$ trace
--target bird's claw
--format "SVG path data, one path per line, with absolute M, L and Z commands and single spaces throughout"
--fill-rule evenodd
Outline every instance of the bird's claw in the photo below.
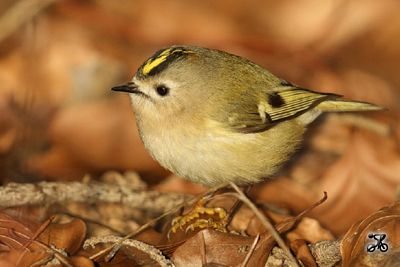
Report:
M 212 228 L 219 231 L 223 232 L 227 232 L 226 228 L 228 221 L 228 216 L 226 211 L 222 208 L 216 207 L 216 208 L 204 206 L 204 201 L 200 200 L 192 210 L 187 214 L 174 218 L 171 223 L 171 228 L 168 233 L 168 239 L 171 233 L 175 234 L 179 230 L 183 230 L 184 226 L 189 225 L 184 229 L 186 234 L 189 230 L 193 231 L 197 228 L 203 229 L 206 228 Z

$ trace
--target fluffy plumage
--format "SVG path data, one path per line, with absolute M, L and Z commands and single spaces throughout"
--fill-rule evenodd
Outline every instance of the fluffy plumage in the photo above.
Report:
M 307 125 L 323 112 L 378 110 L 380 107 L 368 103 L 344 100 L 338 95 L 327 93 L 320 93 L 298 87 L 278 78 L 260 66 L 240 57 L 222 51 L 190 46 L 174 46 L 159 51 L 145 62 L 138 70 L 130 84 L 114 88 L 114 90 L 130 92 L 133 107 L 142 140 L 153 157 L 169 170 L 194 182 L 210 185 L 218 185 L 230 181 L 240 184 L 254 183 L 271 176 L 286 162 L 299 146 Z M 160 94 L 159 86 L 169 89 Z

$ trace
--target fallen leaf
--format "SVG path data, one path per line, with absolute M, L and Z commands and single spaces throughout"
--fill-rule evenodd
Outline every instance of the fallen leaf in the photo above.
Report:
M 253 251 L 250 250 L 255 239 L 254 237 L 247 237 L 215 231 L 215 230 L 206 229 L 199 232 L 194 236 L 189 239 L 173 253 L 172 260 L 177 267 L 182 266 L 201 266 L 215 264 L 214 266 L 241 266 L 248 253 L 252 253 L 247 266 L 264 266 L 266 260 L 268 255 L 267 248 L 271 244 L 269 240 L 266 236 L 261 236 L 259 241 Z
M 342 257 L 342 267 L 353 266 L 395 266 L 393 265 L 385 265 L 395 256 L 398 258 L 400 246 L 400 202 L 395 202 L 391 205 L 383 208 L 364 219 L 356 223 L 347 231 L 342 240 L 340 249 Z M 386 237 L 383 239 L 382 233 Z M 371 252 L 367 251 L 371 248 Z M 377 234 L 380 236 L 373 236 Z
M 38 240 L 39 240 L 46 244 L 50 244 L 58 248 L 61 248 L 70 255 L 74 255 L 81 247 L 86 236 L 87 229 L 86 225 L 84 221 L 77 219 L 75 219 L 69 222 L 61 224 L 55 223 L 51 224 L 39 235 Z
M 31 221 L 26 219 L 22 222 L 4 213 L 0 213 L 0 260 L 11 266 L 27 267 L 37 263 L 46 264 L 60 256 L 68 263 L 68 257 L 76 253 L 81 247 L 84 238 L 86 234 L 86 224 L 78 219 L 75 219 L 69 223 L 60 225 L 54 222 L 50 219 L 39 225 Z M 81 267 L 91 266 L 85 261 L 81 260 L 82 265 L 75 265 Z M 58 251 L 64 251 L 70 254 L 64 255 Z

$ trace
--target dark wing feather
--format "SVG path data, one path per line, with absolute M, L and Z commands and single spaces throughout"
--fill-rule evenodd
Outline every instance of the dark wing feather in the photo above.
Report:
M 289 87 L 281 90 L 266 94 L 265 99 L 262 99 L 258 105 L 254 107 L 254 112 L 250 112 L 242 114 L 234 113 L 229 117 L 229 123 L 232 128 L 237 131 L 247 133 L 252 133 L 264 131 L 272 127 L 278 123 L 287 120 L 297 117 L 318 105 L 320 103 L 326 100 L 331 100 L 340 97 L 339 95 L 328 93 L 320 93 L 309 90 L 296 87 Z

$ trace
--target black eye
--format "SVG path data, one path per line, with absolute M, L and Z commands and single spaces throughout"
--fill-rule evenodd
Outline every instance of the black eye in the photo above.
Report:
M 164 85 L 160 85 L 156 87 L 156 89 L 157 93 L 161 96 L 166 96 L 169 92 L 169 88 Z

